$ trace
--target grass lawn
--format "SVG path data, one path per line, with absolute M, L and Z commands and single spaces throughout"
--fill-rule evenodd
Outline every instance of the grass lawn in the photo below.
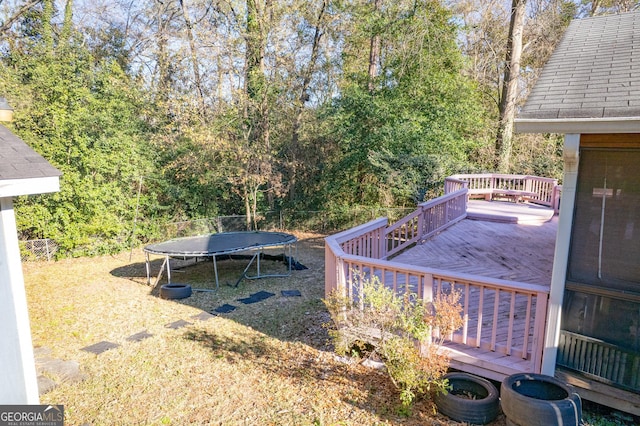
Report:
M 344 363 L 333 354 L 327 331 L 330 318 L 321 299 L 324 295 L 324 243 L 321 235 L 299 234 L 296 259 L 310 269 L 293 272 L 290 277 L 242 281 L 237 288 L 222 284 L 218 292 L 196 292 L 189 298 L 175 301 L 159 299 L 158 288 L 147 287 L 143 252 L 139 250 L 114 256 L 72 259 L 48 263 L 25 263 L 24 270 L 34 346 L 48 348 L 54 358 L 77 361 L 86 378 L 80 382 L 62 384 L 40 397 L 43 404 L 64 404 L 67 425 L 202 424 L 237 425 L 439 425 L 458 424 L 436 413 L 428 400 L 418 401 L 410 415 L 401 415 L 397 391 L 385 374 L 356 363 Z M 172 282 L 188 282 L 195 288 L 214 288 L 212 262 L 202 262 L 173 273 Z M 222 283 L 235 283 L 247 262 L 228 260 L 218 263 Z M 226 303 L 237 306 L 235 311 L 203 320 L 192 318 Z M 258 303 L 245 305 L 236 300 L 261 290 L 270 292 L 276 295 Z M 121 346 L 97 355 L 80 349 L 102 341 L 108 341 Z M 127 337 L 144 331 L 153 336 L 140 341 L 128 341 Z M 282 297 L 281 290 L 301 291 L 301 297 Z M 185 327 L 174 329 L 165 326 L 180 320 L 190 322 Z M 285 268 L 275 262 L 263 261 L 263 268 Z M 156 257 L 151 274 L 156 275 L 161 261 Z M 492 426 L 505 425 L 505 417 L 499 416 Z

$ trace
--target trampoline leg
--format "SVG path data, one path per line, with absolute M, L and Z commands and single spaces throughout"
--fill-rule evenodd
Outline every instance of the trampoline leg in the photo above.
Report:
M 271 274 L 261 274 L 260 265 L 260 258 L 263 252 L 263 249 L 260 249 L 259 253 L 253 256 L 249 264 L 243 273 L 243 274 L 236 285 L 244 278 L 252 280 L 253 279 L 267 278 L 280 277 L 287 277 L 291 275 L 293 268 L 293 263 L 295 259 L 292 255 L 292 250 L 295 249 L 297 253 L 297 246 L 292 248 L 292 244 L 285 244 L 283 248 L 283 254 L 282 252 L 283 259 L 287 258 L 287 246 L 289 251 L 289 255 L 286 264 L 288 266 L 288 270 L 286 273 L 278 274 L 277 273 Z M 257 274 L 254 276 L 250 276 L 246 274 L 247 271 L 256 256 L 259 256 L 257 262 Z
M 157 277 L 154 286 L 156 286 L 159 282 L 162 276 L 164 269 L 166 265 L 167 260 L 166 257 L 161 266 Z
M 263 251 L 262 247 L 261 249 L 259 249 L 257 256 L 257 278 L 259 278 L 261 277 L 260 268 L 260 263 Z
M 216 255 L 213 255 L 214 274 L 215 276 L 216 288 L 218 291 L 219 287 L 219 283 L 218 272 L 217 268 Z
M 249 263 L 244 270 L 242 274 L 234 286 L 236 288 L 239 284 L 245 277 L 248 270 L 256 258 L 257 256 L 258 258 L 257 264 L 258 266 L 260 261 L 259 256 L 260 252 L 259 252 L 255 254 L 254 254 Z M 259 276 L 259 268 L 258 270 L 258 278 Z
M 149 285 L 151 284 L 150 275 L 150 262 L 149 253 L 145 253 L 145 264 L 147 280 L 147 285 Z
M 171 284 L 171 273 L 169 257 L 170 256 L 166 256 L 166 262 L 167 280 L 167 284 Z

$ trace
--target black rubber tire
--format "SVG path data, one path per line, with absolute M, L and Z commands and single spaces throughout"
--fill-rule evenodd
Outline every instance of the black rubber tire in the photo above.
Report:
M 160 291 L 160 297 L 164 299 L 183 299 L 191 296 L 192 292 L 192 286 L 185 284 L 166 284 L 161 286 Z
M 434 395 L 434 402 L 438 408 L 439 412 L 456 421 L 482 425 L 489 423 L 495 419 L 499 413 L 499 395 L 495 386 L 487 380 L 467 373 L 459 372 L 445 374 L 444 378 L 448 379 L 451 390 L 446 394 L 438 393 Z M 458 396 L 464 393 L 476 395 L 477 399 L 471 399 L 467 396 Z
M 503 380 L 501 387 L 501 403 L 503 412 L 511 424 L 518 426 L 581 426 L 582 414 L 582 404 L 579 395 L 572 390 L 565 384 L 553 377 L 540 374 L 519 373 L 509 376 Z

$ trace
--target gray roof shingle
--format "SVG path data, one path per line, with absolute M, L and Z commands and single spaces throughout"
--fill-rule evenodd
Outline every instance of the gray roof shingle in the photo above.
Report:
M 595 17 L 575 20 L 571 23 L 542 72 L 517 119 L 529 119 L 550 121 L 568 119 L 640 118 L 640 11 L 616 15 Z
M 0 180 L 27 179 L 53 177 L 59 177 L 62 173 L 51 165 L 47 160 L 37 153 L 24 142 L 5 127 L 0 124 Z

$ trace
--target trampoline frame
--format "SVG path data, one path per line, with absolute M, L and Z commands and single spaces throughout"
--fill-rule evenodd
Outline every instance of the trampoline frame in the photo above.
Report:
M 297 253 L 297 237 L 290 234 L 280 232 L 258 231 L 241 231 L 239 232 L 227 232 L 210 235 L 225 235 L 231 238 L 234 235 L 243 234 L 243 235 L 256 233 L 269 234 L 281 234 L 291 237 L 286 240 L 235 248 L 222 251 L 211 252 L 207 251 L 177 251 L 155 250 L 148 246 L 143 249 L 145 253 L 145 262 L 147 278 L 147 284 L 151 286 L 151 278 L 150 255 L 156 255 L 163 256 L 164 260 L 161 266 L 153 286 L 157 285 L 161 279 L 164 271 L 166 270 L 167 276 L 167 284 L 171 284 L 171 275 L 170 258 L 186 260 L 193 258 L 197 262 L 197 258 L 212 258 L 216 285 L 216 290 L 202 289 L 192 289 L 195 291 L 217 291 L 219 288 L 219 278 L 216 258 L 220 256 L 226 256 L 243 252 L 253 252 L 249 262 L 233 287 L 237 287 L 244 278 L 251 280 L 266 278 L 289 277 L 292 272 L 292 265 L 293 261 L 292 252 L 294 246 Z M 288 269 L 286 273 L 268 274 L 262 274 L 260 265 L 263 252 L 265 248 L 273 248 L 275 247 L 283 247 L 284 251 L 283 256 L 285 256 L 287 248 L 290 254 L 287 257 Z M 246 275 L 254 260 L 256 264 L 257 275 Z M 202 237 L 207 235 L 202 235 L 195 237 L 190 237 L 180 238 L 183 240 Z M 159 244 L 161 244 L 175 240 L 168 240 Z

